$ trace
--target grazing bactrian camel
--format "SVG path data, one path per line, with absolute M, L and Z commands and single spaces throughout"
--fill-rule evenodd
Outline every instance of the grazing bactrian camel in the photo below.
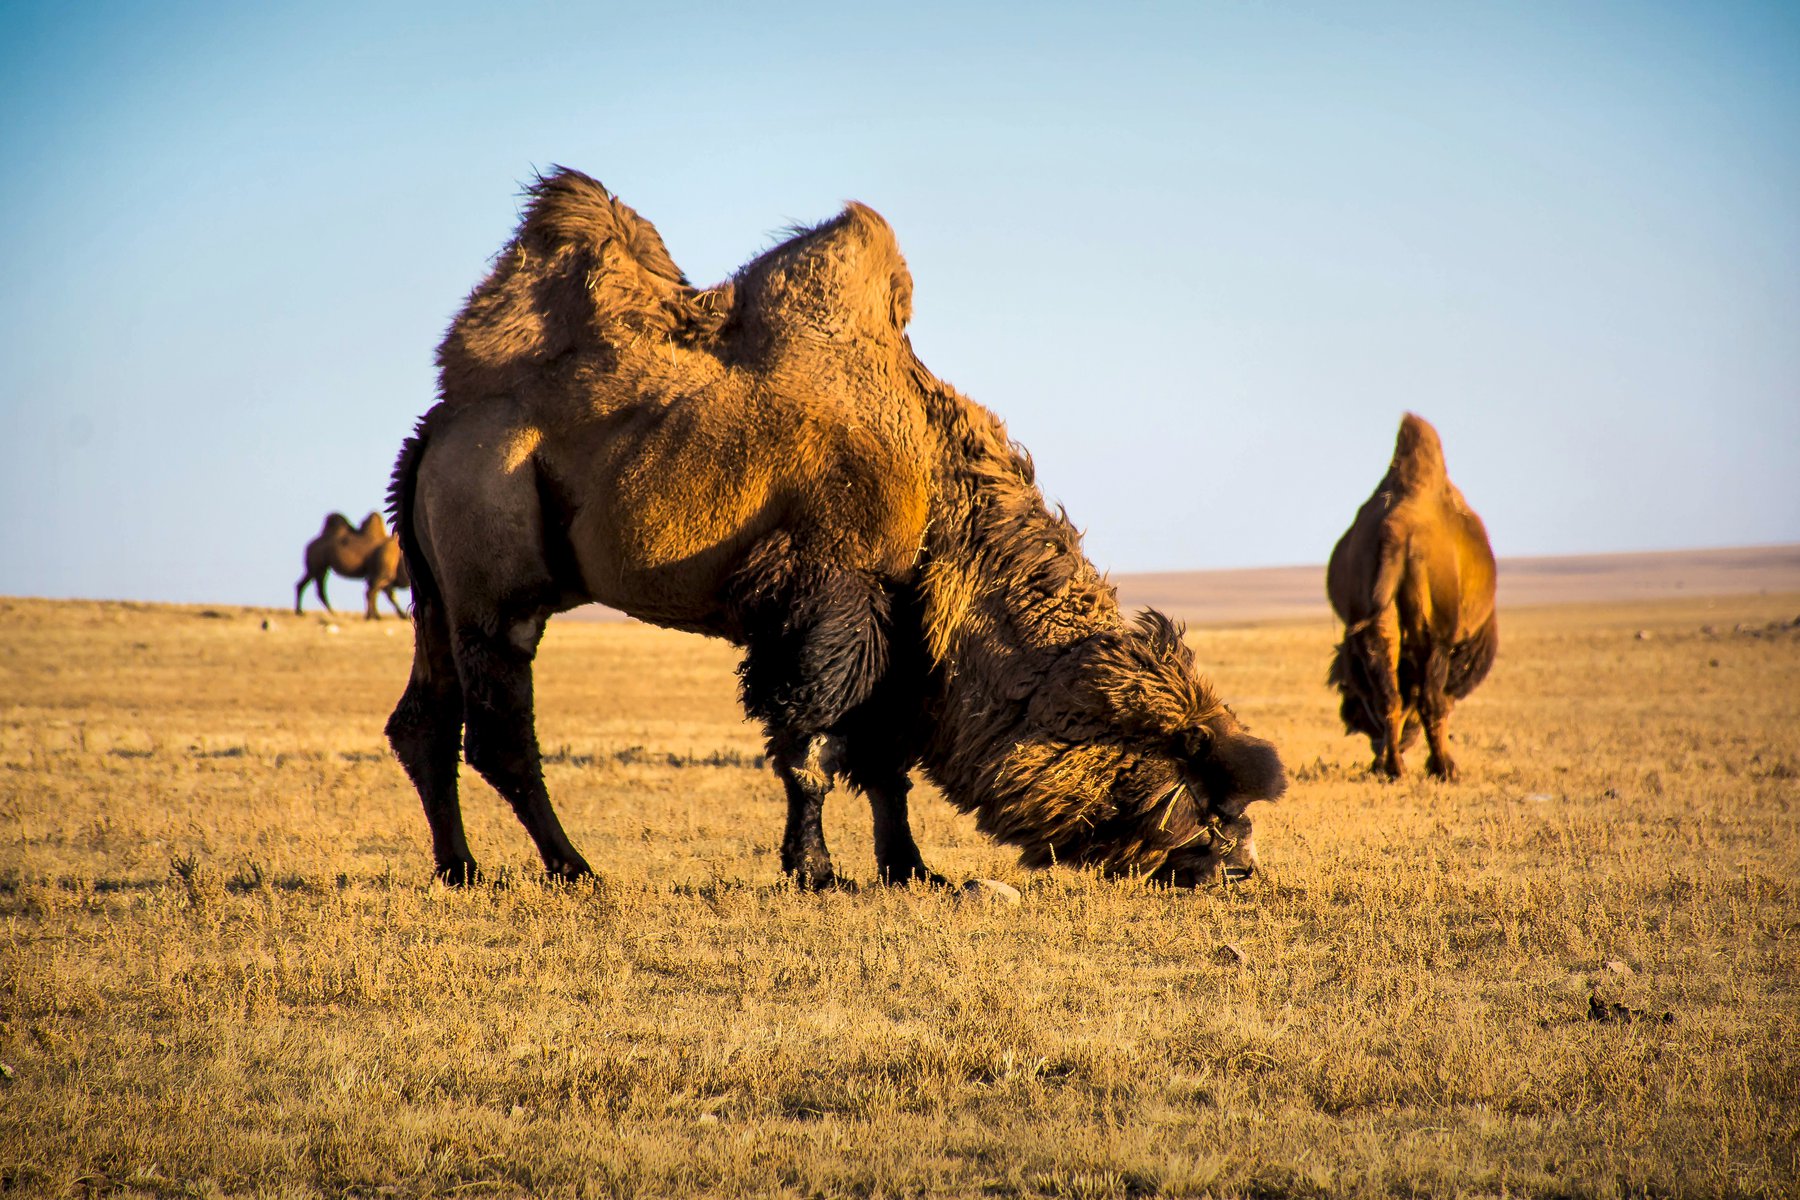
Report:
M 549 615 L 594 600 L 662 625 L 724 637 L 744 647 L 740 686 L 747 711 L 761 721 L 789 802 L 781 865 L 802 886 L 827 886 L 837 878 L 819 825 L 822 801 L 837 777 L 869 796 L 881 879 L 930 879 L 908 824 L 908 771 L 917 765 L 991 836 L 1020 847 L 1026 864 L 1078 863 L 1185 884 L 1248 873 L 1254 857 L 1247 805 L 1279 795 L 1285 779 L 1274 747 L 1249 735 L 1201 677 L 1178 629 L 1155 612 L 1127 621 L 1066 518 L 1047 509 L 1027 459 L 996 418 L 930 374 L 905 338 L 913 284 L 887 223 L 860 204 L 770 250 L 713 290 L 690 287 L 652 226 L 586 176 L 562 169 L 536 183 L 520 227 L 439 347 L 441 398 L 400 453 L 390 499 L 414 583 L 415 663 L 387 734 L 425 802 L 438 875 L 455 883 L 475 878 L 456 793 L 458 750 L 513 805 L 552 874 L 570 878 L 590 872 L 549 805 L 534 731 L 532 662 Z
M 1374 770 L 1393 778 L 1403 773 L 1401 754 L 1423 725 L 1429 749 L 1427 770 L 1443 779 L 1455 779 L 1458 771 L 1448 749 L 1446 728 L 1453 701 L 1466 697 L 1487 674 L 1497 653 L 1496 565 L 1483 524 L 1448 477 L 1438 434 L 1426 420 L 1409 413 L 1403 417 L 1389 471 L 1332 552 L 1327 571 L 1328 598 L 1346 628 L 1328 677 L 1342 692 L 1341 715 L 1348 732 L 1368 735 L 1375 753 Z
M 378 620 L 377 594 L 385 594 L 397 614 L 406 616 L 393 591 L 411 586 L 398 538 L 389 534 L 379 512 L 371 512 L 360 527 L 353 527 L 343 514 L 334 512 L 327 517 L 319 535 L 308 544 L 304 553 L 305 573 L 295 585 L 295 613 L 301 614 L 304 589 L 311 583 L 327 612 L 333 611 L 326 593 L 326 578 L 332 570 L 343 576 L 366 581 L 366 619 Z

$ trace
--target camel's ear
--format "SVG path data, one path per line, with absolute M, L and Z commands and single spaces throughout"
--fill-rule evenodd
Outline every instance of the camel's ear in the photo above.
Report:
M 1275 747 L 1270 742 L 1238 730 L 1216 735 L 1203 727 L 1191 734 L 1196 752 L 1188 759 L 1207 786 L 1207 790 L 1216 805 L 1235 817 L 1251 802 L 1276 800 L 1286 791 L 1285 771 Z

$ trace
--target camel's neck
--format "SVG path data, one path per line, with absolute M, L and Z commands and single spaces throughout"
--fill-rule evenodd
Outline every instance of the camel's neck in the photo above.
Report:
M 922 765 L 953 803 L 977 814 L 981 829 L 1025 849 L 1026 861 L 1041 864 L 1066 855 L 1059 847 L 1100 847 L 1105 860 L 1104 828 L 1117 821 L 1108 794 L 1115 752 L 1098 746 L 1087 758 L 1062 750 L 1038 763 L 1033 756 L 1059 735 L 1033 715 L 1033 702 L 1067 680 L 1066 655 L 1093 635 L 1124 628 L 1114 590 L 1082 554 L 1078 533 L 1063 516 L 1049 512 L 1031 476 L 1029 463 L 1006 443 L 996 421 L 991 436 L 950 441 L 939 475 L 920 584 L 926 641 L 937 667 L 939 715 Z

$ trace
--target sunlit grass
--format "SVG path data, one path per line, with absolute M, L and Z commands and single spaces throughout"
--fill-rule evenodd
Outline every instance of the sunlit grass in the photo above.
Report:
M 490 789 L 464 774 L 470 842 L 494 883 L 460 893 L 431 885 L 425 820 L 379 734 L 411 655 L 407 627 L 256 612 L 0 600 L 0 1186 L 26 1194 L 1141 1195 L 1791 1195 L 1800 1183 L 1800 887 L 1800 634 L 1795 596 L 1507 613 L 1496 673 L 1452 721 L 1465 783 L 1369 780 L 1366 743 L 1342 737 L 1322 678 L 1333 630 L 1310 624 L 1193 633 L 1200 657 L 1243 719 L 1280 745 L 1295 780 L 1288 799 L 1258 816 L 1264 874 L 1250 886 L 1191 894 L 1020 869 L 925 788 L 914 821 L 928 863 L 954 877 L 997 876 L 1025 891 L 1019 909 L 962 902 L 940 891 L 876 889 L 865 804 L 835 795 L 826 826 L 839 869 L 866 884 L 858 894 L 797 894 L 778 879 L 781 795 L 734 700 L 731 648 L 635 625 L 554 624 L 539 662 L 539 711 L 550 786 L 570 835 L 606 878 L 596 886 L 546 887 L 522 829 Z M 1590 1022 L 1592 994 L 1640 1019 Z

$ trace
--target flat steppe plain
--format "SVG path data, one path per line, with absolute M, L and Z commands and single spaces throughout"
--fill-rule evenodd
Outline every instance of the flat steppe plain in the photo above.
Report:
M 732 648 L 635 624 L 553 621 L 539 660 L 538 701 L 550 788 L 571 836 L 606 877 L 596 886 L 545 886 L 524 832 L 494 792 L 465 772 L 464 815 L 490 883 L 458 892 L 431 883 L 425 820 L 380 731 L 408 671 L 410 627 L 256 609 L 0 599 L 0 1192 L 24 1195 L 1794 1196 L 1800 1184 L 1800 594 L 1789 592 L 1504 609 L 1500 662 L 1452 723 L 1464 782 L 1372 780 L 1366 744 L 1342 735 L 1323 676 L 1335 628 L 1320 617 L 1192 630 L 1199 659 L 1244 720 L 1282 747 L 1293 785 L 1257 818 L 1264 873 L 1244 886 L 1178 893 L 1066 870 L 1028 874 L 926 787 L 914 797 L 915 827 L 929 863 L 950 876 L 1005 879 L 1025 893 L 1017 909 L 874 885 L 866 804 L 838 793 L 826 826 L 840 870 L 864 881 L 858 893 L 798 894 L 779 879 L 780 791 L 735 703 Z

